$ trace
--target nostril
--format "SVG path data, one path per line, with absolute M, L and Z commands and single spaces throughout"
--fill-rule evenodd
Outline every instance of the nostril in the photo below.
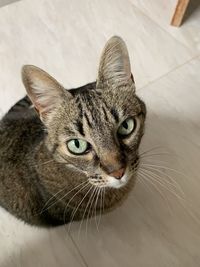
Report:
M 116 178 L 117 179 L 121 179 L 123 176 L 125 172 L 125 168 L 122 168 L 118 170 L 111 173 L 109 174 L 112 176 Z

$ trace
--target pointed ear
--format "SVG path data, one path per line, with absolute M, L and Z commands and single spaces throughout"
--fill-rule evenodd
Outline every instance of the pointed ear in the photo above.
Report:
M 97 85 L 103 83 L 110 83 L 111 85 L 115 84 L 120 85 L 128 84 L 130 80 L 134 81 L 131 75 L 131 70 L 129 57 L 127 48 L 125 43 L 121 38 L 117 36 L 113 36 L 113 37 L 109 39 L 105 46 L 101 56 L 99 70 L 98 72 Z
M 28 95 L 36 109 L 39 112 L 41 120 L 43 121 L 48 114 L 59 104 L 66 93 L 64 88 L 52 77 L 44 71 L 37 67 L 30 65 L 25 65 L 22 69 L 22 79 Z

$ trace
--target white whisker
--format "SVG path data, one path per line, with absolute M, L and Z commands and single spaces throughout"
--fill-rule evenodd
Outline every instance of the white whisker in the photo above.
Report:
M 81 200 L 77 206 L 73 211 L 70 222 L 68 229 L 68 232 L 70 232 L 71 225 L 75 215 L 78 210 L 80 206 L 83 202 L 92 189 L 93 188 L 92 185 L 88 184 L 89 188 L 87 192 Z
M 141 164 L 141 166 L 142 166 L 147 170 L 159 178 L 161 177 L 159 175 L 154 172 L 156 172 L 163 176 L 163 177 L 167 177 L 170 181 L 171 182 L 164 180 L 164 181 L 169 184 L 170 184 L 174 187 L 184 196 L 185 194 L 181 187 L 175 179 L 174 179 L 166 173 L 161 171 L 161 169 L 157 169 L 153 167 Z
M 104 189 L 102 187 L 100 190 L 101 195 L 100 196 L 100 211 L 98 223 L 98 229 L 100 224 L 102 214 L 103 202 L 103 193 Z
M 154 147 L 142 152 L 141 154 L 140 152 L 140 156 L 147 154 L 150 152 L 154 151 L 155 150 L 161 149 L 164 147 L 160 146 L 155 146 L 157 147 Z
M 87 216 L 86 223 L 86 237 L 87 235 L 88 229 L 88 225 L 89 221 L 91 208 L 94 200 L 97 192 L 98 192 L 98 187 L 96 187 L 94 193 L 93 197 L 92 197 L 90 205 Z
M 151 167 L 142 166 L 144 167 L 140 169 L 142 169 L 150 173 L 156 177 L 160 180 L 161 180 L 161 176 L 163 178 L 169 178 L 169 180 L 163 179 L 162 178 L 162 182 L 171 186 L 175 189 L 179 191 L 183 196 L 184 194 L 184 193 L 180 186 L 179 187 L 178 183 L 165 173 L 164 173 L 161 171 L 153 169 L 151 169 Z M 156 173 L 157 172 L 159 173 Z
M 172 212 L 172 211 L 169 205 L 168 200 L 168 199 L 164 194 L 158 187 L 158 186 L 155 185 L 152 180 L 151 180 L 146 177 L 145 176 L 145 175 L 140 173 L 141 177 L 147 181 L 150 183 L 148 184 L 151 184 L 160 195 L 163 199 L 167 206 L 169 211 L 170 211 L 171 214 Z
M 45 209 L 44 208 L 46 205 L 47 207 L 47 203 L 45 205 L 42 210 L 41 213 L 49 209 L 53 206 L 59 201 L 60 201 L 70 194 L 70 193 L 84 184 L 88 182 L 89 181 L 85 181 L 75 187 L 73 188 L 65 194 L 65 195 L 58 199 Z M 50 202 L 51 198 L 52 200 L 54 196 L 52 196 L 47 202 Z M 65 189 L 64 187 L 64 189 L 59 192 L 61 192 Z
M 172 168 L 170 168 L 166 166 L 157 165 L 153 164 L 141 163 L 146 166 L 159 168 L 164 169 L 175 172 L 176 173 L 182 175 L 186 178 L 188 177 L 186 176 L 182 173 L 179 171 Z
M 92 194 L 91 192 L 90 198 L 89 198 L 86 206 L 83 214 L 82 219 L 80 223 L 78 237 L 80 236 L 80 233 L 82 225 L 85 215 L 87 211 L 87 209 L 90 203 L 90 201 L 96 189 L 95 185 L 93 188 Z
M 158 184 L 159 184 L 173 195 L 177 197 L 179 199 L 183 199 L 183 197 L 179 196 L 175 191 L 168 187 L 159 180 L 152 175 L 147 172 L 147 171 L 143 169 L 144 170 L 140 170 L 140 174 L 142 171 L 144 175 L 148 175 L 148 178 L 154 181 Z
M 72 196 L 65 207 L 63 215 L 63 219 L 65 223 L 65 217 L 66 211 L 70 203 L 78 193 L 79 193 L 88 186 L 88 182 L 85 186 L 85 184 Z
M 95 221 L 98 233 L 99 231 L 97 220 L 97 212 L 96 208 L 97 210 L 97 205 L 99 197 L 101 190 L 101 188 L 98 188 L 97 197 L 96 196 L 95 207 Z

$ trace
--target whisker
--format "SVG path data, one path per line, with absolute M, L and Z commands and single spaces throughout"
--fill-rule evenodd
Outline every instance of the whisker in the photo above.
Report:
M 138 175 L 139 180 L 138 178 L 138 182 L 141 183 L 144 187 L 146 189 L 152 193 L 153 193 L 153 192 L 150 187 L 148 187 L 146 183 L 141 179 L 140 178 Z M 139 173 L 139 175 L 140 175 L 140 174 Z
M 95 189 L 93 197 L 92 197 L 88 212 L 86 222 L 86 235 L 87 237 L 88 229 L 88 224 L 90 217 L 90 213 L 93 202 L 95 198 L 96 194 L 98 191 L 98 187 L 95 188 L 97 189 Z
M 54 198 L 56 198 L 57 195 L 66 189 L 66 187 L 65 187 L 60 190 L 47 200 L 42 209 L 40 214 L 41 214 L 45 211 L 46 211 L 45 207 L 47 206 L 50 201 Z
M 174 193 L 175 191 L 173 191 L 174 188 L 172 189 L 171 187 L 167 187 L 168 184 L 163 183 L 166 181 L 161 180 L 159 176 L 157 177 L 159 177 L 158 179 L 155 175 L 154 177 L 154 173 L 150 173 L 149 170 L 144 169 L 140 169 L 139 172 L 144 174 L 146 176 L 153 181 L 157 182 L 158 183 L 163 187 L 168 190 L 172 190 Z
M 89 188 L 87 192 L 81 200 L 77 206 L 73 211 L 72 215 L 68 229 L 68 232 L 70 232 L 71 225 L 75 215 L 78 210 L 78 209 L 85 199 L 92 189 L 93 188 L 92 185 L 88 184 Z
M 49 160 L 41 164 L 38 165 L 40 166 L 50 163 L 54 161 L 54 159 L 50 159 L 52 160 Z
M 149 174 L 145 171 L 147 170 L 140 170 L 140 172 L 142 171 L 145 176 L 145 174 L 149 176 L 147 177 L 154 181 L 158 183 L 159 184 L 173 195 L 177 197 L 179 199 L 183 199 L 182 197 L 178 195 L 175 191 L 169 188 L 165 185 L 159 180 L 154 177 L 152 177 L 154 176 Z
M 175 189 L 179 191 L 180 191 L 181 194 L 184 195 L 184 193 L 181 189 L 180 187 L 175 180 L 174 180 L 169 176 L 165 173 L 161 171 L 153 169 L 150 167 L 143 166 L 143 168 L 142 169 L 149 172 L 150 173 L 159 179 L 161 179 L 161 175 L 165 178 L 166 178 L 166 177 L 170 179 L 170 181 L 169 181 L 165 179 L 164 180 L 162 178 L 162 182 L 163 182 L 171 186 Z M 158 173 L 158 174 L 156 173 L 157 171 Z M 160 175 L 158 175 L 159 173 Z
M 178 200 L 179 205 L 181 205 L 181 206 L 186 213 L 191 216 L 192 219 L 199 225 L 200 225 L 200 217 L 196 216 L 192 210 L 193 206 L 188 202 L 188 199 L 186 202 L 186 199 L 180 197 L 176 195 L 175 195 L 177 200 Z M 154 182 L 149 180 L 151 179 L 149 179 L 140 173 L 139 175 L 142 175 L 145 180 L 149 182 L 153 185 L 155 186 L 156 185 L 152 183 Z M 168 191 L 174 195 L 171 191 L 167 189 Z M 188 207 L 189 205 L 189 209 Z
M 78 193 L 79 193 L 88 186 L 88 182 L 85 186 L 85 184 L 72 196 L 65 207 L 63 215 L 64 224 L 65 222 L 65 217 L 66 211 L 70 203 Z
M 154 164 L 150 164 L 142 163 L 143 165 L 153 167 L 164 169 L 172 171 L 178 174 L 182 175 L 186 178 L 188 178 L 188 177 L 184 175 L 186 174 L 184 174 L 179 171 L 172 168 L 166 167 L 168 166 L 163 166 Z
M 154 187 L 155 189 L 160 195 L 166 204 L 168 209 L 172 215 L 172 211 L 169 205 L 168 199 L 164 194 L 158 187 L 158 186 L 155 185 L 152 180 L 151 180 L 146 177 L 145 176 L 145 175 L 140 173 L 141 177 Z
M 106 193 L 106 188 L 104 186 L 103 191 L 104 189 L 103 200 L 103 207 L 102 211 L 103 209 L 103 213 L 104 215 L 105 203 L 105 199 L 106 195 L 105 197 Z
M 164 162 L 164 160 L 160 160 L 157 158 L 149 158 L 151 159 L 145 158 L 145 161 L 141 162 L 144 163 L 151 163 L 149 164 L 154 163 L 161 163 L 166 164 L 167 163 L 166 159 Z
M 167 156 L 165 155 L 172 157 L 172 156 L 176 157 L 178 156 L 168 152 L 159 152 L 161 153 L 156 153 L 148 154 L 140 156 L 141 159 L 145 158 L 149 158 L 153 156 L 165 156 L 163 155 Z
M 56 160 L 52 159 L 50 160 L 49 160 L 45 162 L 32 165 L 30 164 L 32 167 L 37 167 L 45 165 L 54 161 Z
M 96 189 L 96 187 L 92 185 L 93 189 L 92 194 L 91 192 L 90 198 L 89 198 L 86 206 L 83 214 L 82 219 L 80 223 L 78 237 L 80 236 L 80 233 L 83 221 L 84 220 L 87 209 L 90 203 L 90 201 Z
M 86 181 L 83 182 L 75 187 L 73 188 L 65 194 L 65 195 L 58 199 L 47 207 L 46 209 L 44 209 L 46 205 L 47 206 L 47 203 L 46 203 L 41 212 L 42 213 L 47 210 L 53 206 L 59 201 L 60 201 L 70 194 L 70 193 L 84 184 L 88 182 Z M 51 198 L 52 200 L 54 196 L 53 196 L 46 202 L 50 202 Z M 62 192 L 65 188 L 66 190 L 66 187 L 62 190 L 61 190 Z
M 154 172 L 156 172 L 164 176 L 165 177 L 167 177 L 171 182 L 165 180 L 165 182 L 169 183 L 170 184 L 174 187 L 184 196 L 185 194 L 181 187 L 176 180 L 172 178 L 172 177 L 167 174 L 163 172 L 159 169 L 156 169 L 150 166 L 140 164 L 142 165 L 140 166 L 142 166 L 147 169 L 153 174 L 159 178 L 161 177 L 159 175 Z
M 154 165 L 152 166 L 144 166 L 147 168 L 163 174 L 171 181 L 176 184 L 179 189 L 180 192 L 182 192 L 182 195 L 186 196 L 185 195 L 180 185 L 170 176 L 165 173 L 162 173 L 161 169 L 162 169 L 174 172 L 187 178 L 188 177 L 184 174 L 174 169 L 164 166 L 153 164 L 147 164 L 150 165 Z M 187 201 L 183 198 L 177 195 L 175 195 L 178 201 L 178 202 L 184 209 L 196 222 L 200 223 L 200 219 L 194 215 L 192 211 L 191 212 L 192 206 L 192 205 L 188 203 L 188 199 Z M 181 156 L 176 154 L 164 153 L 154 153 L 150 154 L 146 153 L 141 156 L 141 159 L 149 160 L 158 162 L 163 163 L 167 163 L 160 160 L 157 160 L 157 156 L 155 159 L 155 156 L 168 155 L 171 157 L 181 158 Z M 168 188 L 167 190 L 174 195 Z M 190 208 L 188 209 L 187 207 L 189 204 Z M 153 173 L 154 175 L 156 174 L 154 173 Z M 147 179 L 146 179 L 147 181 L 149 180 Z
M 98 188 L 97 195 L 95 203 L 95 221 L 97 230 L 99 233 L 99 230 L 97 220 L 97 205 L 99 197 L 101 190 L 101 188 Z
M 102 213 L 103 199 L 103 190 L 105 190 L 101 188 L 100 191 L 100 195 L 101 193 L 100 198 L 100 210 L 99 214 L 98 227 L 98 229 L 100 224 Z
M 140 152 L 140 156 L 144 155 L 148 153 L 158 149 L 162 149 L 164 147 L 160 146 L 155 146 L 157 147 L 154 147 L 145 151 L 144 150 L 141 154 Z
M 191 216 L 196 223 L 198 223 L 199 226 L 200 224 L 200 217 L 198 217 L 191 211 L 192 209 L 192 205 L 188 203 L 187 204 L 186 200 L 183 199 L 182 202 L 179 200 L 179 204 L 181 205 L 184 210 L 185 211 Z M 187 205 L 189 204 L 189 208 L 187 208 L 186 203 Z

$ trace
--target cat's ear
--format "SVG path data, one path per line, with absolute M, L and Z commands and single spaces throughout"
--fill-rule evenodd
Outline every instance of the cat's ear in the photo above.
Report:
M 48 114 L 59 104 L 66 93 L 65 90 L 62 85 L 61 85 L 52 77 L 44 71 L 37 67 L 30 65 L 26 65 L 22 67 L 22 79 L 28 95 L 36 109 L 39 112 L 41 120 L 43 121 Z
M 113 37 L 109 39 L 104 48 L 101 56 L 98 74 L 97 81 L 97 87 L 99 84 L 103 84 L 105 83 L 113 85 L 125 85 L 130 82 L 133 78 L 131 73 L 131 69 L 128 51 L 125 43 L 121 38 L 117 36 L 113 36 Z

